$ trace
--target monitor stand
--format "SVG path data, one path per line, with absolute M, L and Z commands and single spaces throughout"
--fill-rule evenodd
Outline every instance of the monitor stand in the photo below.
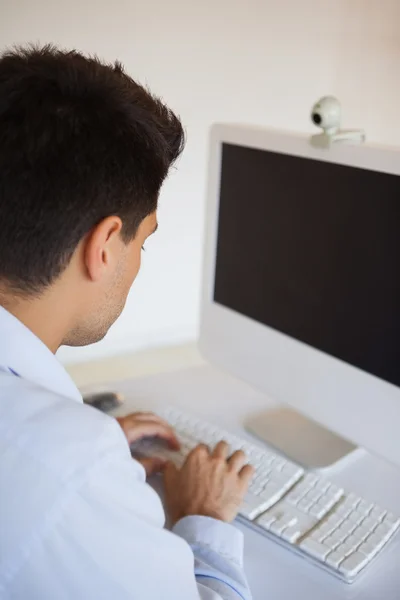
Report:
M 254 415 L 246 421 L 245 426 L 246 430 L 253 434 L 285 456 L 308 469 L 321 469 L 329 467 L 346 457 L 356 450 L 356 446 L 310 419 L 289 408 L 278 408 L 268 410 Z

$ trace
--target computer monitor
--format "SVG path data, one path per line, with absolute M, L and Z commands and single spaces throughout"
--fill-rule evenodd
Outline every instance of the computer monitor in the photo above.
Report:
M 239 125 L 215 125 L 211 134 L 200 348 L 208 360 L 248 382 L 256 388 L 343 437 L 400 465 L 400 151 L 364 145 L 336 145 L 324 150 L 311 147 L 308 137 Z

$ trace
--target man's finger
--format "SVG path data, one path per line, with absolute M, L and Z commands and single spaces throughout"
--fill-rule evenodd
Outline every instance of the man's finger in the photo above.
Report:
M 248 485 L 250 482 L 255 472 L 255 468 L 251 465 L 247 464 L 240 470 L 239 475 L 240 479 L 245 483 Z
M 229 446 L 226 441 L 221 440 L 223 441 L 218 442 L 213 451 L 212 456 L 215 458 L 221 458 L 226 460 L 228 456 L 229 450 Z
M 139 420 L 154 421 L 161 422 L 168 425 L 167 421 L 166 421 L 154 413 L 150 412 L 137 412 L 129 415 L 127 416 L 135 420 Z
M 232 470 L 232 471 L 236 471 L 237 474 L 247 462 L 247 458 L 245 454 L 245 453 L 240 450 L 238 450 L 232 454 L 233 455 L 228 458 L 228 464 Z
M 245 453 L 240 450 L 239 450 L 235 452 L 234 452 L 230 458 L 228 459 L 228 463 L 230 467 L 232 470 L 237 472 L 241 471 L 242 467 L 247 463 L 247 458 L 245 454 Z
M 171 432 L 171 436 L 168 438 L 162 437 L 168 442 L 170 447 L 177 450 L 180 448 L 180 443 L 169 423 L 153 413 L 140 412 L 138 413 L 134 413 L 118 419 L 118 420 L 128 438 L 128 431 L 129 435 L 128 442 L 136 441 L 136 437 L 132 438 L 133 433 L 139 424 L 144 422 L 148 423 L 152 422 L 160 425 L 167 429 Z
M 145 417 L 156 417 L 158 416 L 154 413 L 150 411 L 137 411 L 133 413 L 131 413 L 128 415 L 126 416 L 135 417 L 140 417 L 138 416 Z
M 199 456 L 203 455 L 204 457 L 210 455 L 210 451 L 209 447 L 205 444 L 201 443 L 191 450 L 186 459 L 186 462 L 194 456 Z
M 145 457 L 147 458 L 141 458 L 137 459 L 140 464 L 145 468 L 146 474 L 148 476 L 150 476 L 160 472 L 165 468 L 166 462 L 165 460 L 158 458 Z
M 145 437 L 157 437 L 164 440 L 169 444 L 172 449 L 179 449 L 179 443 L 172 428 L 168 425 L 154 421 L 147 421 L 135 420 L 128 424 L 124 424 L 123 428 L 129 443 L 131 444 Z

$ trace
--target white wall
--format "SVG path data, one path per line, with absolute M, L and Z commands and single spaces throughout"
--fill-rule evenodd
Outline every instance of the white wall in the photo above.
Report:
M 396 0 L 205 0 L 198 2 L 183 0 L 114 0 L 109 2 L 96 0 L 0 0 L 0 46 L 30 41 L 51 42 L 93 53 L 110 60 L 120 58 L 132 75 L 161 95 L 181 115 L 188 134 L 187 148 L 178 168 L 164 187 L 159 213 L 160 229 L 148 245 L 141 274 L 133 289 L 124 314 L 103 343 L 84 349 L 64 349 L 59 353 L 64 361 L 78 360 L 141 347 L 182 341 L 196 336 L 198 323 L 203 216 L 205 189 L 208 126 L 215 121 L 237 121 L 302 131 L 311 130 L 308 118 L 311 105 L 321 95 L 331 92 L 340 98 L 344 107 L 344 125 L 365 127 L 370 140 L 391 144 L 399 144 L 400 122 L 400 2 Z

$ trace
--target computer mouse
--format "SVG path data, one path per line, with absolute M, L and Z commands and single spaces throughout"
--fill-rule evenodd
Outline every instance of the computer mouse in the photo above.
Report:
M 90 405 L 99 410 L 106 413 L 110 412 L 114 410 L 122 405 L 124 401 L 123 397 L 120 393 L 112 391 L 105 391 L 103 392 L 99 392 L 83 394 L 83 399 L 84 403 Z

